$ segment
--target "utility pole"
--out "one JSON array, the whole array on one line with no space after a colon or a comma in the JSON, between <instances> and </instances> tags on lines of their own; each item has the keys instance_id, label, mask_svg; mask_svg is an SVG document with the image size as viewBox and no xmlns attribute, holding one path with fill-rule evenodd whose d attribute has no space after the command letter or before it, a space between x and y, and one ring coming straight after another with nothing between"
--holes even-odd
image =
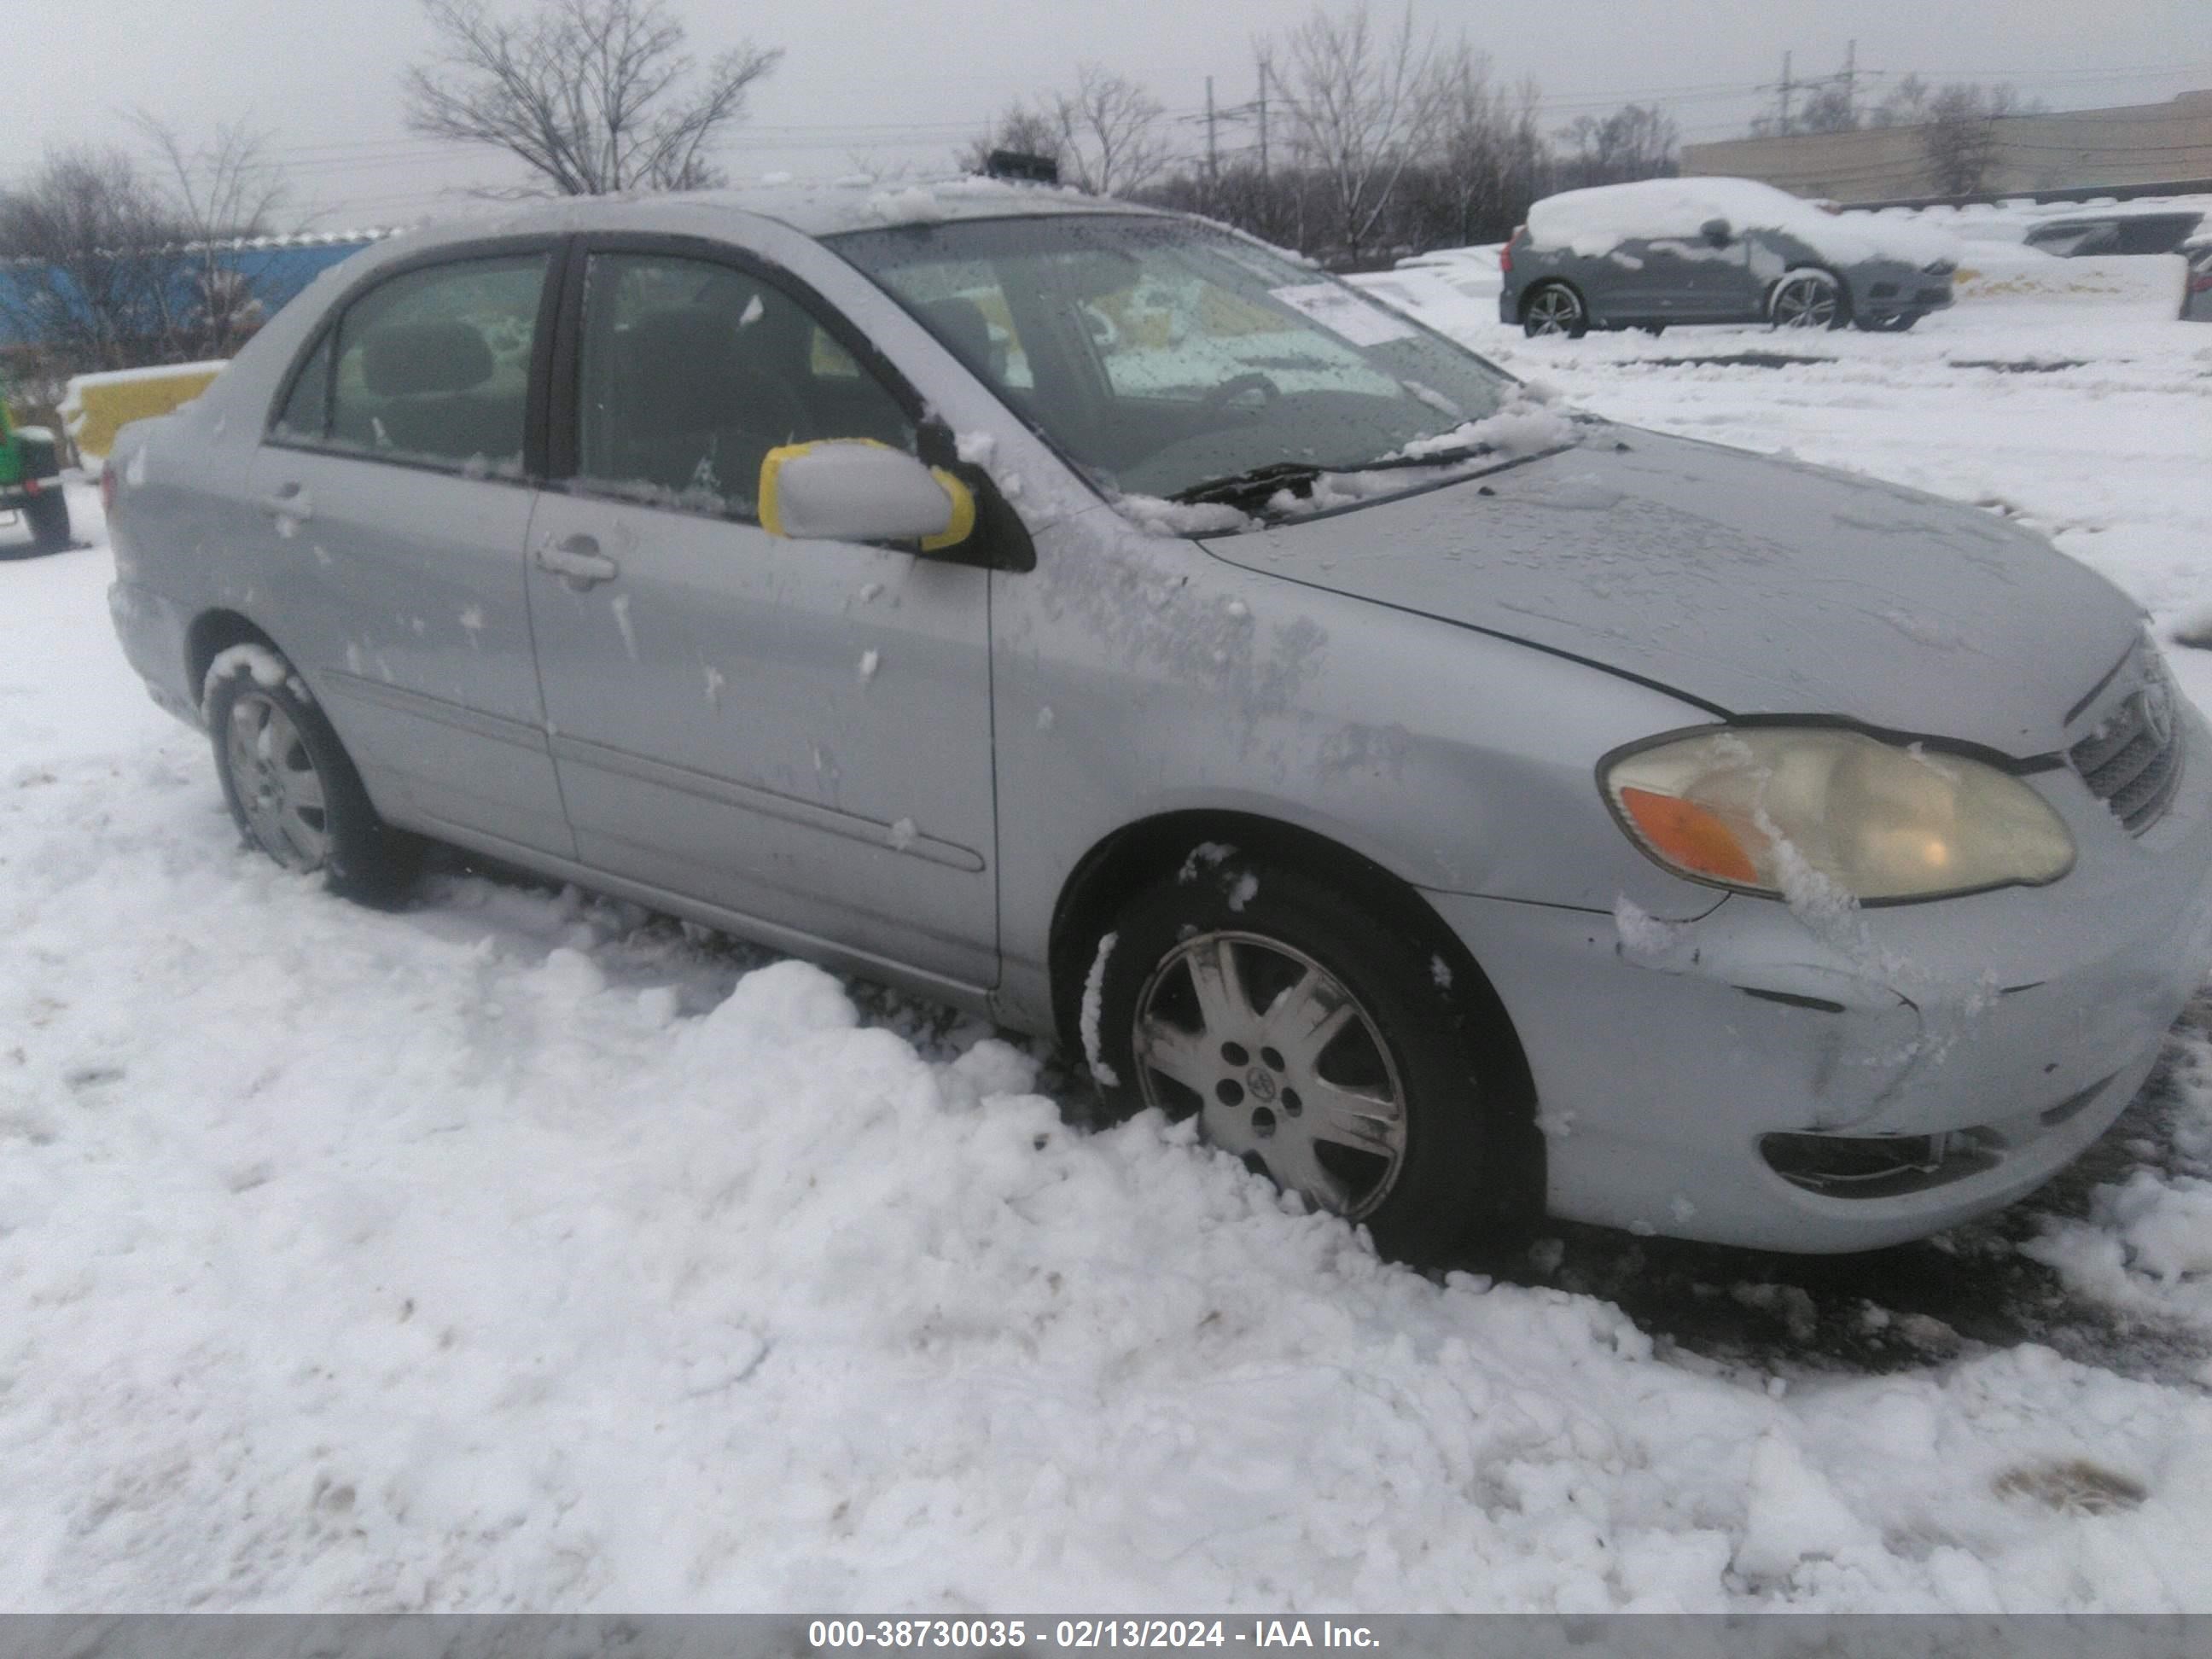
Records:
<instances>
[{"instance_id":1,"label":"utility pole","mask_svg":"<svg viewBox=\"0 0 2212 1659\"><path fill-rule=\"evenodd\" d=\"M1257 124L1260 173L1264 182L1269 176L1268 126L1267 106L1268 71L1267 58L1261 58L1258 64Z\"/></svg>"},{"instance_id":2,"label":"utility pole","mask_svg":"<svg viewBox=\"0 0 2212 1659\"><path fill-rule=\"evenodd\" d=\"M1779 88L1779 115L1777 130L1778 135L1786 136L1790 132L1790 101L1792 90L1791 72L1791 53L1786 50L1784 55L1782 75Z\"/></svg>"},{"instance_id":3,"label":"utility pole","mask_svg":"<svg viewBox=\"0 0 2212 1659\"><path fill-rule=\"evenodd\" d=\"M1213 77L1206 76L1206 160L1209 187L1218 187L1218 155Z\"/></svg>"},{"instance_id":4,"label":"utility pole","mask_svg":"<svg viewBox=\"0 0 2212 1659\"><path fill-rule=\"evenodd\" d=\"M1855 91L1856 39L1848 41L1846 55L1842 77L1845 95L1845 109L1850 127L1855 129L1857 125Z\"/></svg>"}]
</instances>

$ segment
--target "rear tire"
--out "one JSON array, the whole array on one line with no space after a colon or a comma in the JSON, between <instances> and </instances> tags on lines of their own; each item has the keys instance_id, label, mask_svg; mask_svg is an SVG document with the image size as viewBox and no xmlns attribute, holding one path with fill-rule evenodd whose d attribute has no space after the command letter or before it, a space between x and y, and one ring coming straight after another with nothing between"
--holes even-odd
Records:
<instances>
[{"instance_id":1,"label":"rear tire","mask_svg":"<svg viewBox=\"0 0 2212 1659\"><path fill-rule=\"evenodd\" d=\"M1136 894L1121 908L1085 999L1085 1048L1108 1104L1124 1114L1157 1106L1172 1118L1198 1117L1203 1138L1320 1208L1366 1225L1383 1254L1419 1261L1437 1260L1483 1222L1510 1222L1511 1194L1475 1026L1429 952L1390 919L1301 866L1224 851L1211 865L1197 854L1181 872Z\"/></svg>"},{"instance_id":2,"label":"rear tire","mask_svg":"<svg viewBox=\"0 0 2212 1659\"><path fill-rule=\"evenodd\" d=\"M276 684L265 684L243 662L223 673L209 690L205 711L225 800L247 843L297 873L321 875L330 891L382 908L401 898L420 868L422 843L381 820L335 732L288 664L278 659L285 672Z\"/></svg>"},{"instance_id":3,"label":"rear tire","mask_svg":"<svg viewBox=\"0 0 2212 1659\"><path fill-rule=\"evenodd\" d=\"M58 480L45 480L39 494L27 499L22 512L32 536L34 548L40 554L63 551L71 545L71 529L66 499Z\"/></svg>"},{"instance_id":4,"label":"rear tire","mask_svg":"<svg viewBox=\"0 0 2212 1659\"><path fill-rule=\"evenodd\" d=\"M1522 317L1525 337L1531 337L1559 334L1571 338L1583 337L1589 325L1587 312L1580 295L1567 283L1548 280L1534 287L1522 301Z\"/></svg>"}]
</instances>

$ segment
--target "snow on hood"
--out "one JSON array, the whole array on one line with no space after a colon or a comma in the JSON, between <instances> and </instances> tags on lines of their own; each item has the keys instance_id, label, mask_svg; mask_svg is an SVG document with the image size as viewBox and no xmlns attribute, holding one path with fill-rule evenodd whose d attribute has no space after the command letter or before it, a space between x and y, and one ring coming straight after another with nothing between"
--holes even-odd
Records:
<instances>
[{"instance_id":1,"label":"snow on hood","mask_svg":"<svg viewBox=\"0 0 2212 1659\"><path fill-rule=\"evenodd\" d=\"M1940 736L2027 757L2059 746L2066 710L2123 657L2141 634L2137 607L2102 578L2002 520L1885 484L1630 428L1611 428L1569 450L1485 473L1482 493L1463 483L1338 515L1281 523L1204 544L1224 561L1516 639L1671 689L1729 714L1844 716L1877 728Z\"/></svg>"},{"instance_id":2,"label":"snow on hood","mask_svg":"<svg viewBox=\"0 0 2212 1659\"><path fill-rule=\"evenodd\" d=\"M1601 257L1626 240L1695 237L1701 225L1714 217L1727 220L1735 231L1774 230L1796 237L1839 264L1872 259L1893 259L1917 266L1941 260L1956 263L1960 251L1951 239L1924 226L1884 216L1830 213L1775 187L1747 179L1698 178L1650 180L1566 191L1538 201L1528 210L1528 230L1533 248L1565 248L1583 257Z\"/></svg>"}]
</instances>

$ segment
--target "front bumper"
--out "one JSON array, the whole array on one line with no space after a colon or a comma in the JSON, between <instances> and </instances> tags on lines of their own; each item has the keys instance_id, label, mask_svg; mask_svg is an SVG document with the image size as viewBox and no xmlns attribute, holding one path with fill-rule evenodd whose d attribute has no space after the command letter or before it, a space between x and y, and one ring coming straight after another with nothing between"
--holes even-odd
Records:
<instances>
[{"instance_id":1,"label":"front bumper","mask_svg":"<svg viewBox=\"0 0 2212 1659\"><path fill-rule=\"evenodd\" d=\"M1954 302L1953 279L1948 276L1932 276L1900 266L1870 274L1858 273L1851 285L1854 315L1881 317L1925 313L1950 307Z\"/></svg>"},{"instance_id":2,"label":"front bumper","mask_svg":"<svg viewBox=\"0 0 2212 1659\"><path fill-rule=\"evenodd\" d=\"M1836 926L1808 924L1780 902L1732 895L1697 922L1623 932L1607 915L1462 896L1428 896L1490 975L1521 1036L1538 1091L1553 1215L1730 1244L1810 1253L1868 1249L1928 1234L2014 1200L2050 1179L2103 1133L2148 1078L2171 1024L2212 969L2212 745L2192 711L2185 777L2170 811L2141 837L2131 837L2070 771L2042 774L2037 782L2075 831L2080 861L2058 884L1854 912ZM1812 1188L1802 1183L1806 1148L1832 1145L1844 1167L1873 1143L1936 1152L1927 1176Z\"/></svg>"}]
</instances>

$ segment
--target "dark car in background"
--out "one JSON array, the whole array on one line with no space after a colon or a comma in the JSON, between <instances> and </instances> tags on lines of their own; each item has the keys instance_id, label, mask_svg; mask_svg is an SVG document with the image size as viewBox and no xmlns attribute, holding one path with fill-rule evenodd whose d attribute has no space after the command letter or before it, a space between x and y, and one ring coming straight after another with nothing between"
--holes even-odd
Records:
<instances>
[{"instance_id":1,"label":"dark car in background","mask_svg":"<svg viewBox=\"0 0 2212 1659\"><path fill-rule=\"evenodd\" d=\"M1752 179L1695 178L1650 180L1563 192L1537 202L1504 250L1500 319L1531 335L1580 336L1590 329L1661 328L1674 323L1771 323L1778 326L1901 331L1950 304L1957 252L1947 237L1914 224L1873 214L1841 215Z\"/></svg>"},{"instance_id":2,"label":"dark car in background","mask_svg":"<svg viewBox=\"0 0 2212 1659\"><path fill-rule=\"evenodd\" d=\"M2202 226L2204 215L2198 210L2130 210L2115 209L2050 220L2036 225L2025 237L2026 245L2058 257L2157 255L2179 252Z\"/></svg>"}]
</instances>

